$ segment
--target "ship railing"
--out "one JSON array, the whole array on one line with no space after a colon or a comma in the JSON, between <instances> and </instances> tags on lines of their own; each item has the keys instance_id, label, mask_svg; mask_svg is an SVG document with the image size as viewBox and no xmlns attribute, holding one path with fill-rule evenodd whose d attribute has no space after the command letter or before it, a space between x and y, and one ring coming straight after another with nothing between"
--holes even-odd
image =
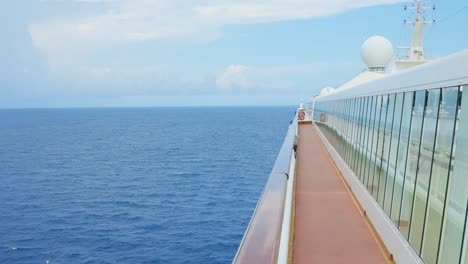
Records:
<instances>
[{"instance_id":1,"label":"ship railing","mask_svg":"<svg viewBox=\"0 0 468 264\"><path fill-rule=\"evenodd\" d=\"M415 182L411 174L407 175L402 175L402 171L396 171L395 163L377 155L365 146L357 142L355 142L349 137L343 133L336 127L328 123L321 122L320 120L314 120L314 122L322 125L333 131L338 137L352 147L353 150L359 153L368 160L375 161L377 167L381 170L388 170L389 175L394 175L398 182L403 182L405 176L407 177L408 187L419 192L415 193L423 199L427 196L427 190L429 187L429 174L420 174L420 180L416 183L420 188L414 188ZM431 190L435 195L432 197L442 208L442 204L445 201L446 189L445 183L442 178L438 177L433 179ZM433 167L440 167L445 168L449 167L447 162L442 162L437 159L432 160L433 158L431 153L425 153L428 151L432 151L431 146L422 145L421 149L421 153L415 153L415 155L420 155L420 160L423 160L434 163ZM466 190L462 189L468 181L467 177L464 178L464 183L457 184L452 192L456 205L463 209L465 204L462 193ZM371 127L371 129L376 129L378 133L387 135L391 132L387 129L383 129L378 127ZM448 155L445 153L438 151L437 146L433 149L437 154L435 155ZM364 129L365 124L358 122L359 129ZM331 117L332 113L324 111L316 110L318 112L325 113ZM402 142L407 142L407 137L406 140L402 140ZM451 164L452 169L453 171L453 164Z\"/></svg>"},{"instance_id":2,"label":"ship railing","mask_svg":"<svg viewBox=\"0 0 468 264\"><path fill-rule=\"evenodd\" d=\"M253 263L287 263L282 261L288 258L289 230L289 225L285 226L284 223L290 223L291 206L292 194L288 194L288 190L292 191L292 184L287 184L292 182L290 171L295 165L295 159L293 149L294 141L297 134L297 112L294 118L290 125L285 138L265 187L261 196L233 261L234 264ZM287 213L285 208L289 208Z\"/></svg>"}]
</instances>

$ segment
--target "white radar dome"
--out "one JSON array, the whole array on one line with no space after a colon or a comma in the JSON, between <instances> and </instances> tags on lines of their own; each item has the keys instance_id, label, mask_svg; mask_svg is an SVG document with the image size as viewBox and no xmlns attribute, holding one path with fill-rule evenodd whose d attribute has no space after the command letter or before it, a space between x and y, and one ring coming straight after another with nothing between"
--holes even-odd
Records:
<instances>
[{"instance_id":1,"label":"white radar dome","mask_svg":"<svg viewBox=\"0 0 468 264\"><path fill-rule=\"evenodd\" d=\"M336 90L332 87L328 87L330 86L323 88L320 93L320 96L324 96L332 93Z\"/></svg>"},{"instance_id":2,"label":"white radar dome","mask_svg":"<svg viewBox=\"0 0 468 264\"><path fill-rule=\"evenodd\" d=\"M393 47L390 41L384 37L378 36L373 36L365 41L361 48L361 56L363 60L370 70L380 70L384 68L389 65L393 57Z\"/></svg>"}]
</instances>

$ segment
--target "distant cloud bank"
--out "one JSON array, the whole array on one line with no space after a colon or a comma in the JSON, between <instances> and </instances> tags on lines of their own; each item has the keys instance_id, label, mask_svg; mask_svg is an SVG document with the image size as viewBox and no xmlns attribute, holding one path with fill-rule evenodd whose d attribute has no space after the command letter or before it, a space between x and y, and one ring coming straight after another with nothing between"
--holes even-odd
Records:
<instances>
[{"instance_id":1,"label":"distant cloud bank","mask_svg":"<svg viewBox=\"0 0 468 264\"><path fill-rule=\"evenodd\" d=\"M55 17L33 23L29 29L35 46L47 54L50 65L58 67L68 64L72 64L90 55L96 50L113 46L150 41L173 40L208 41L218 38L221 34L223 26L235 24L248 24L312 18L327 16L365 7L404 2L404 0L258 0L220 0L215 2L206 0L162 0L158 1L146 0L76 0L75 4L86 5L99 5L101 11L93 15Z\"/></svg>"}]
</instances>

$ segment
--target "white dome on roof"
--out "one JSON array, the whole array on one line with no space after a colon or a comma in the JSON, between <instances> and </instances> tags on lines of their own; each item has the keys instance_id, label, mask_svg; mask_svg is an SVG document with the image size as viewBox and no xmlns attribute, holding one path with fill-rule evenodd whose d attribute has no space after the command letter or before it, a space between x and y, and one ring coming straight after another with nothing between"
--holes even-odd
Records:
<instances>
[{"instance_id":1,"label":"white dome on roof","mask_svg":"<svg viewBox=\"0 0 468 264\"><path fill-rule=\"evenodd\" d=\"M324 88L323 88L320 93L320 96L324 96L335 92L335 89L332 87L328 86Z\"/></svg>"},{"instance_id":2,"label":"white dome on roof","mask_svg":"<svg viewBox=\"0 0 468 264\"><path fill-rule=\"evenodd\" d=\"M361 48L361 56L363 60L369 68L371 70L380 69L384 68L389 65L393 57L393 47L390 41L384 37L378 36L373 36L365 41Z\"/></svg>"}]
</instances>

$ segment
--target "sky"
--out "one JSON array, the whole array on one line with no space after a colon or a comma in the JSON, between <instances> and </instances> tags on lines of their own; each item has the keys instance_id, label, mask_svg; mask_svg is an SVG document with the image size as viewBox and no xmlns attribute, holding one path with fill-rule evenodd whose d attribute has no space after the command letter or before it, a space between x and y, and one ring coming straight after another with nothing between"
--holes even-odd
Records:
<instances>
[{"instance_id":1,"label":"sky","mask_svg":"<svg viewBox=\"0 0 468 264\"><path fill-rule=\"evenodd\" d=\"M409 45L412 27L402 22L415 16L409 11L404 11L404 5L411 5L411 1L397 0L87 0L1 0L0 5L0 108L128 107L179 106L230 106L297 105L301 99L305 100L317 94L326 86L336 87L358 74L366 68L360 57L360 47L369 36L380 35L389 39L395 47ZM465 30L468 23L468 3L464 0L426 1L429 6L436 5L436 11L428 10L426 16L429 21L436 20L435 24L427 26L425 34L426 57L434 59L468 48L468 35Z\"/></svg>"}]
</instances>

